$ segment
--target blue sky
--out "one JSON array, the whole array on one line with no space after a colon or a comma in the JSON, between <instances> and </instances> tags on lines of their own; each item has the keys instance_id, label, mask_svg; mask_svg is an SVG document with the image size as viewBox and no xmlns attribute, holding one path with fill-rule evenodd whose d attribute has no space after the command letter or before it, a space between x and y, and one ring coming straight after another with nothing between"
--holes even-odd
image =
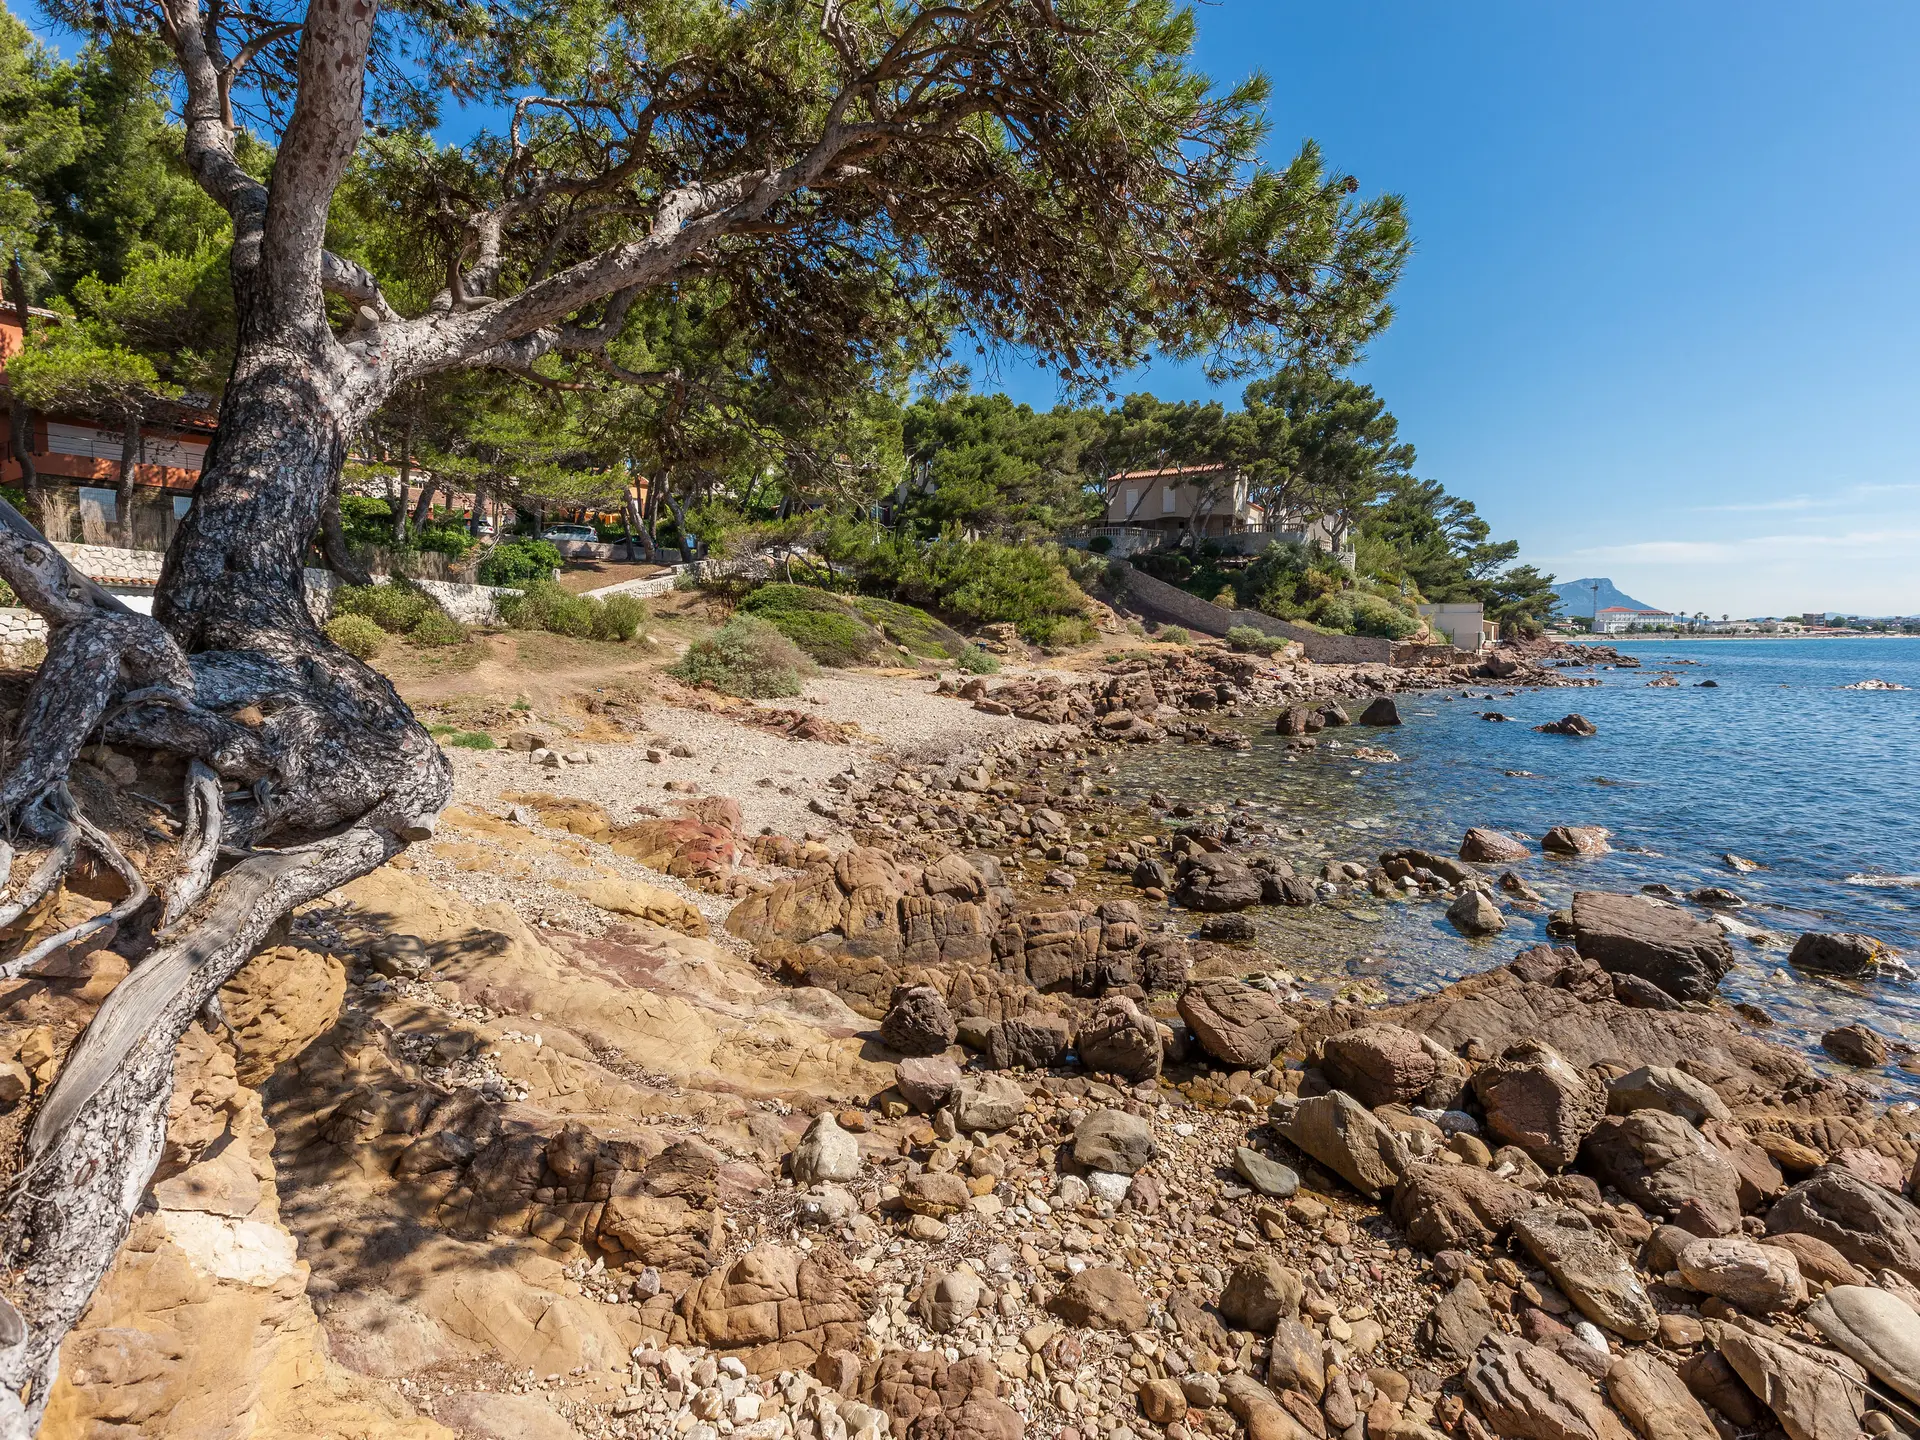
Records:
<instances>
[{"instance_id":1,"label":"blue sky","mask_svg":"<svg viewBox=\"0 0 1920 1440\"><path fill-rule=\"evenodd\" d=\"M1201 65L1223 82L1257 67L1274 80L1274 158L1311 136L1365 188L1406 195L1418 248L1396 297L1399 318L1359 372L1386 396L1428 474L1476 502L1497 530L1562 579L1603 574L1651 605L1741 615L1833 608L1864 613L1920 612L1920 10L1911 3L1543 5L1534 0L1356 0L1312 6L1281 0L1220 0L1200 7ZM1210 394L1198 373L1157 366L1126 384L1174 399ZM997 378L1016 397L1044 407L1056 399L1051 379L1014 364Z\"/></svg>"}]
</instances>

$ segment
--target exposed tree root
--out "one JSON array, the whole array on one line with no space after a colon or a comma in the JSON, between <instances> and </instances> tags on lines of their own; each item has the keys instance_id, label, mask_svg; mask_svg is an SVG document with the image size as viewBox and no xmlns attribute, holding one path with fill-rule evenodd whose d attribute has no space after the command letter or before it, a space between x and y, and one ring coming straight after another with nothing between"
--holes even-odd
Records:
<instances>
[{"instance_id":1,"label":"exposed tree root","mask_svg":"<svg viewBox=\"0 0 1920 1440\"><path fill-rule=\"evenodd\" d=\"M13 924L55 894L84 844L118 872L129 893L105 913L43 940L0 966L0 977L16 976L50 955L114 928L148 901L150 887L110 835L79 812L66 788L68 772L88 736L185 757L184 827L154 949L115 987L66 1057L27 1134L23 1164L0 1203L0 1382L0 1440L33 1435L56 1373L59 1347L113 1261L162 1153L176 1047L197 1015L218 1020L217 993L292 908L378 866L411 840L426 836L451 787L445 758L385 680L324 641L299 598L260 607L274 622L219 632L224 648L187 656L174 633L77 577L57 551L0 501L0 574L50 625L47 653L16 722L0 777L0 821L51 846L29 877L0 906L0 926ZM227 796L222 780L246 787Z\"/></svg>"},{"instance_id":2,"label":"exposed tree root","mask_svg":"<svg viewBox=\"0 0 1920 1440\"><path fill-rule=\"evenodd\" d=\"M0 965L0 978L13 978L28 971L41 960L56 952L119 924L146 902L150 892L143 877L108 835L83 815L62 785L57 803L67 816L72 830L113 867L127 885L129 893L107 911L44 940L22 954Z\"/></svg>"},{"instance_id":3,"label":"exposed tree root","mask_svg":"<svg viewBox=\"0 0 1920 1440\"><path fill-rule=\"evenodd\" d=\"M15 1262L21 1333L18 1342L0 1353L0 1390L26 1399L13 1418L0 1403L0 1436L31 1435L56 1374L58 1349L116 1255L162 1152L176 1046L210 999L243 966L278 919L295 907L378 865L401 848L392 835L362 827L291 852L256 854L220 877L191 913L181 936L152 954L113 991L75 1045L27 1134L25 1164L0 1206L0 1241Z\"/></svg>"},{"instance_id":4,"label":"exposed tree root","mask_svg":"<svg viewBox=\"0 0 1920 1440\"><path fill-rule=\"evenodd\" d=\"M208 888L220 847L224 810L218 776L197 758L190 765L185 786L186 831L180 850L179 867L169 889L160 925L162 935L171 931Z\"/></svg>"}]
</instances>

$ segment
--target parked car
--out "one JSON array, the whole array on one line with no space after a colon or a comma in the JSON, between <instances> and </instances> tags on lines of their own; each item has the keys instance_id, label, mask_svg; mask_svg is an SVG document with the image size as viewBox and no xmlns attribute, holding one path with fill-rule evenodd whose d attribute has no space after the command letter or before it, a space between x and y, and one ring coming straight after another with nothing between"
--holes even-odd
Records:
<instances>
[{"instance_id":1,"label":"parked car","mask_svg":"<svg viewBox=\"0 0 1920 1440\"><path fill-rule=\"evenodd\" d=\"M590 526L575 524L559 524L549 526L540 537L549 542L593 542L598 540L598 533Z\"/></svg>"}]
</instances>

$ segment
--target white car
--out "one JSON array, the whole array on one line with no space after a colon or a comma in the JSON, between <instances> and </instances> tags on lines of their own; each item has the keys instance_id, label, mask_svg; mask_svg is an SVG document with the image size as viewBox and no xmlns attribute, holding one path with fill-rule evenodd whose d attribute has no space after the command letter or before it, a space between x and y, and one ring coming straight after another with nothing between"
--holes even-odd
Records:
<instances>
[{"instance_id":1,"label":"white car","mask_svg":"<svg viewBox=\"0 0 1920 1440\"><path fill-rule=\"evenodd\" d=\"M597 532L590 526L574 524L561 524L548 527L542 534L541 539L552 542L593 542L599 539Z\"/></svg>"}]
</instances>

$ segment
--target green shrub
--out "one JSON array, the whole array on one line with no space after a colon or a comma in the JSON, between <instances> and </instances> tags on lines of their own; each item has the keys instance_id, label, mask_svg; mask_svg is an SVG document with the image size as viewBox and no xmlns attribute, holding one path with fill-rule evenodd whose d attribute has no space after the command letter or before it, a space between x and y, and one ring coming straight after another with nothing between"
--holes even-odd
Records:
<instances>
[{"instance_id":1,"label":"green shrub","mask_svg":"<svg viewBox=\"0 0 1920 1440\"><path fill-rule=\"evenodd\" d=\"M467 732L457 731L446 738L446 744L462 748L485 751L497 748L492 736L483 732Z\"/></svg>"},{"instance_id":2,"label":"green shrub","mask_svg":"<svg viewBox=\"0 0 1920 1440\"><path fill-rule=\"evenodd\" d=\"M352 615L366 618L390 634L406 634L411 632L432 614L445 614L432 598L416 587L397 579L387 584L339 587L333 594L334 615Z\"/></svg>"},{"instance_id":3,"label":"green shrub","mask_svg":"<svg viewBox=\"0 0 1920 1440\"><path fill-rule=\"evenodd\" d=\"M363 661L370 660L379 653L387 639L387 631L366 616L358 614L343 614L330 619L323 628L331 641L349 654Z\"/></svg>"},{"instance_id":4,"label":"green shrub","mask_svg":"<svg viewBox=\"0 0 1920 1440\"><path fill-rule=\"evenodd\" d=\"M464 644L469 637L467 628L456 621L443 609L436 606L417 623L410 632L410 638L415 642L424 646L441 647Z\"/></svg>"},{"instance_id":5,"label":"green shrub","mask_svg":"<svg viewBox=\"0 0 1920 1440\"><path fill-rule=\"evenodd\" d=\"M561 554L553 543L529 537L517 536L500 540L481 562L478 573L481 583L496 586L517 586L534 580L550 580L563 563Z\"/></svg>"},{"instance_id":6,"label":"green shrub","mask_svg":"<svg viewBox=\"0 0 1920 1440\"><path fill-rule=\"evenodd\" d=\"M652 616L644 601L630 594L616 593L599 602L599 607L594 616L594 638L612 641L631 641Z\"/></svg>"},{"instance_id":7,"label":"green shrub","mask_svg":"<svg viewBox=\"0 0 1920 1440\"><path fill-rule=\"evenodd\" d=\"M1155 638L1160 642L1181 645L1189 645L1193 642L1190 632L1184 627L1176 625L1163 625L1158 631Z\"/></svg>"},{"instance_id":8,"label":"green shrub","mask_svg":"<svg viewBox=\"0 0 1920 1440\"><path fill-rule=\"evenodd\" d=\"M1105 535L1096 535L1089 540L1088 548L1092 553L1104 556L1110 552L1113 544L1113 538Z\"/></svg>"},{"instance_id":9,"label":"green shrub","mask_svg":"<svg viewBox=\"0 0 1920 1440\"><path fill-rule=\"evenodd\" d=\"M1017 628L1020 635L1030 643L1047 650L1060 650L1090 643L1097 637L1093 623L1083 616L1071 615L1043 615L1020 623Z\"/></svg>"},{"instance_id":10,"label":"green shrub","mask_svg":"<svg viewBox=\"0 0 1920 1440\"><path fill-rule=\"evenodd\" d=\"M1371 593L1361 592L1351 596L1351 606L1354 618L1353 629L1356 634L1402 640L1413 634L1420 627L1417 619L1385 598Z\"/></svg>"},{"instance_id":11,"label":"green shrub","mask_svg":"<svg viewBox=\"0 0 1920 1440\"><path fill-rule=\"evenodd\" d=\"M977 646L967 646L955 658L956 667L967 673L978 675L989 675L998 673L1001 667L998 658L990 652Z\"/></svg>"},{"instance_id":12,"label":"green shrub","mask_svg":"<svg viewBox=\"0 0 1920 1440\"><path fill-rule=\"evenodd\" d=\"M970 646L964 637L923 609L896 601L866 596L850 596L847 601L857 614L915 657L937 661L957 660Z\"/></svg>"},{"instance_id":13,"label":"green shrub","mask_svg":"<svg viewBox=\"0 0 1920 1440\"><path fill-rule=\"evenodd\" d=\"M854 615L840 597L813 587L782 583L759 585L741 601L741 612L766 620L816 661L832 667L845 667L871 660L879 649L879 636L861 619Z\"/></svg>"},{"instance_id":14,"label":"green shrub","mask_svg":"<svg viewBox=\"0 0 1920 1440\"><path fill-rule=\"evenodd\" d=\"M744 698L775 698L801 694L802 677L812 671L812 664L795 643L764 618L741 612L712 634L694 643L668 673L688 683L706 686Z\"/></svg>"},{"instance_id":15,"label":"green shrub","mask_svg":"<svg viewBox=\"0 0 1920 1440\"><path fill-rule=\"evenodd\" d=\"M1289 642L1284 637L1269 635L1251 626L1236 626L1229 629L1225 638L1230 648L1236 652L1271 655L1283 650Z\"/></svg>"},{"instance_id":16,"label":"green shrub","mask_svg":"<svg viewBox=\"0 0 1920 1440\"><path fill-rule=\"evenodd\" d=\"M543 631L579 638L590 638L594 633L597 602L571 593L552 580L540 579L526 582L518 595L501 596L497 607L504 624L514 629Z\"/></svg>"},{"instance_id":17,"label":"green shrub","mask_svg":"<svg viewBox=\"0 0 1920 1440\"><path fill-rule=\"evenodd\" d=\"M1337 633L1354 633L1355 615L1352 600L1347 595L1336 593L1322 596L1314 602L1308 612L1309 618L1322 629Z\"/></svg>"}]
</instances>

